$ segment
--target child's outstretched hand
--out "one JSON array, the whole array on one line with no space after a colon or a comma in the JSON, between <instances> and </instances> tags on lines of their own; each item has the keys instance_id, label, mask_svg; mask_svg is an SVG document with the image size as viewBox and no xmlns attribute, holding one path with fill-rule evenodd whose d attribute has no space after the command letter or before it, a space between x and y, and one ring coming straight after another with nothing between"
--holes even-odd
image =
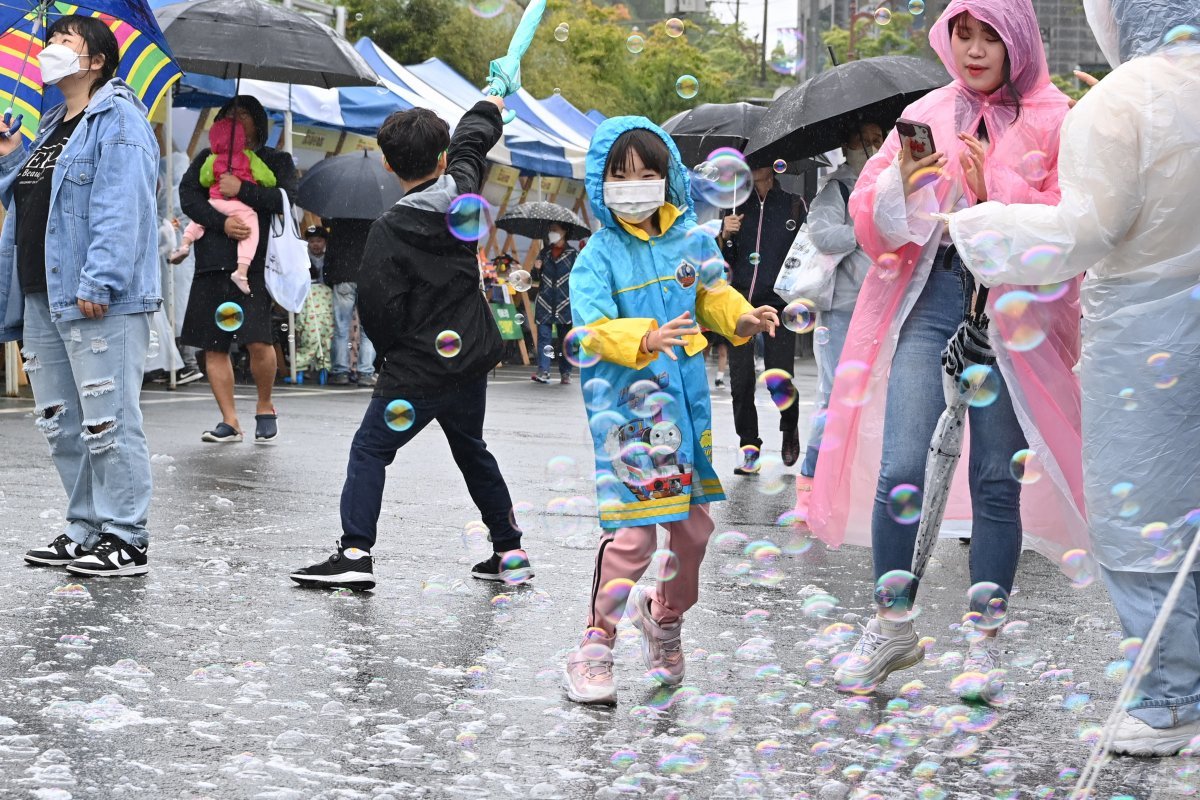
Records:
<instances>
[{"instance_id":1,"label":"child's outstretched hand","mask_svg":"<svg viewBox=\"0 0 1200 800\"><path fill-rule=\"evenodd\" d=\"M735 332L737 336L745 338L753 337L759 333L764 332L773 337L779 324L778 314L774 308L765 305L757 308L739 317Z\"/></svg>"},{"instance_id":2,"label":"child's outstretched hand","mask_svg":"<svg viewBox=\"0 0 1200 800\"><path fill-rule=\"evenodd\" d=\"M683 346L687 343L683 337L700 334L700 329L690 317L690 312L685 312L678 317L645 335L642 340L641 351L645 353L660 351L664 353L673 360L679 360L672 349L676 346Z\"/></svg>"}]
</instances>

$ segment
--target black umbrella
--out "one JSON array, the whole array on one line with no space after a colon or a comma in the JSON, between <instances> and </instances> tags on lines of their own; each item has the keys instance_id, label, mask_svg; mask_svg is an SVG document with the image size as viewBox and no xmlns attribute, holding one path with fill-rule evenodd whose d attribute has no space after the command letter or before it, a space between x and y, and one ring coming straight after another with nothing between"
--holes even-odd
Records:
<instances>
[{"instance_id":1,"label":"black umbrella","mask_svg":"<svg viewBox=\"0 0 1200 800\"><path fill-rule=\"evenodd\" d=\"M805 158L840 147L850 132L863 122L875 122L886 130L893 126L905 107L930 91L950 82L950 77L940 62L909 56L883 56L844 63L827 70L784 94L776 100L758 125L747 147L747 160L765 156L789 160Z\"/></svg>"},{"instance_id":2,"label":"black umbrella","mask_svg":"<svg viewBox=\"0 0 1200 800\"><path fill-rule=\"evenodd\" d=\"M663 123L662 128L672 136L686 166L692 167L704 161L711 152L719 148L728 147L741 151L767 112L766 108L743 102L723 104L704 104L674 116Z\"/></svg>"},{"instance_id":3,"label":"black umbrella","mask_svg":"<svg viewBox=\"0 0 1200 800\"><path fill-rule=\"evenodd\" d=\"M161 7L154 13L182 70L229 79L243 78L328 88L379 84L379 77L346 40L330 28L296 11L257 0L195 0Z\"/></svg>"},{"instance_id":4,"label":"black umbrella","mask_svg":"<svg viewBox=\"0 0 1200 800\"><path fill-rule=\"evenodd\" d=\"M396 175L386 170L379 154L363 151L324 159L309 169L299 183L298 203L302 207L324 218L375 219L399 200L405 194Z\"/></svg>"},{"instance_id":5,"label":"black umbrella","mask_svg":"<svg viewBox=\"0 0 1200 800\"><path fill-rule=\"evenodd\" d=\"M496 222L496 227L513 234L533 239L543 239L548 232L550 223L557 223L567 230L566 239L576 240L590 236L592 232L573 211L555 203L541 201L521 204L510 210Z\"/></svg>"}]
</instances>

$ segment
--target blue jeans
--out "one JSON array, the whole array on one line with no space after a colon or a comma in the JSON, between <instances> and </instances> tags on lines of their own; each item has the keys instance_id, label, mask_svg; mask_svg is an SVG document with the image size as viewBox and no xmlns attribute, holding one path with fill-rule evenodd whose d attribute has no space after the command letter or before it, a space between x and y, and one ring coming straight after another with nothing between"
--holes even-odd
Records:
<instances>
[{"instance_id":1,"label":"blue jeans","mask_svg":"<svg viewBox=\"0 0 1200 800\"><path fill-rule=\"evenodd\" d=\"M1128 707L1129 713L1154 728L1168 728L1200 720L1200 576L1193 572L1184 586L1139 687L1138 699ZM1101 569L1110 596L1117 610L1126 636L1144 639L1150 630L1177 573L1119 572Z\"/></svg>"},{"instance_id":2,"label":"blue jeans","mask_svg":"<svg viewBox=\"0 0 1200 800\"><path fill-rule=\"evenodd\" d=\"M150 453L144 431L139 399L150 336L150 313L107 315L101 319L54 322L45 292L26 296L23 341L24 367L34 393L37 425L48 441L50 453L68 496L66 535L87 549L96 546L102 533L110 533L129 543L144 547L148 542L147 520L151 493Z\"/></svg>"},{"instance_id":3,"label":"blue jeans","mask_svg":"<svg viewBox=\"0 0 1200 800\"><path fill-rule=\"evenodd\" d=\"M483 440L483 427L486 405L486 380L485 376L427 398L407 398L413 409L413 423L403 431L394 430L386 422L385 410L391 401L387 398L373 397L352 443L344 488L341 496L342 546L371 550L376 540L387 468L394 460L397 452L435 419L445 435L455 462L463 476L469 492L489 530L489 538L497 552L519 548L522 533L515 525L512 501L499 466ZM424 489L436 503L439 487L429 486ZM409 466L407 472L420 475L420 467Z\"/></svg>"},{"instance_id":4,"label":"blue jeans","mask_svg":"<svg viewBox=\"0 0 1200 800\"><path fill-rule=\"evenodd\" d=\"M537 324L538 358L538 372L548 374L552 359L557 359L560 373L564 376L569 376L572 371L572 366L561 354L561 339L566 333L570 326L547 322ZM551 353L547 354L545 349L548 344L552 347ZM554 330L557 326L557 339ZM555 347L556 342L559 346Z\"/></svg>"},{"instance_id":5,"label":"blue jeans","mask_svg":"<svg viewBox=\"0 0 1200 800\"><path fill-rule=\"evenodd\" d=\"M331 346L332 374L337 375L349 374L350 333L352 318L358 296L357 283L344 282L336 284L333 288L334 331ZM356 373L361 376L371 376L374 372L375 349L360 325L360 337Z\"/></svg>"},{"instance_id":6,"label":"blue jeans","mask_svg":"<svg viewBox=\"0 0 1200 800\"><path fill-rule=\"evenodd\" d=\"M814 476L824 429L825 417L824 412L828 407L836 369L841 357L852 314L851 310L817 312L817 327L828 329L828 342L816 341L815 352L818 368L818 387L805 457L801 464L800 474L810 478Z\"/></svg>"},{"instance_id":7,"label":"blue jeans","mask_svg":"<svg viewBox=\"0 0 1200 800\"><path fill-rule=\"evenodd\" d=\"M899 484L911 484L924 491L924 475L928 446L945 405L940 354L966 315L974 289L974 280L955 255L948 266L937 259L927 282L901 330L888 381L882 459L872 518L872 546L876 580L891 570L911 570L918 523L904 524L894 519L888 509L889 492ZM989 405L969 408L969 486L973 512L970 566L972 584L990 580L1010 593L1021 549L1020 484L1011 474L1010 463L1014 453L1028 447L1002 378L996 400Z\"/></svg>"}]
</instances>

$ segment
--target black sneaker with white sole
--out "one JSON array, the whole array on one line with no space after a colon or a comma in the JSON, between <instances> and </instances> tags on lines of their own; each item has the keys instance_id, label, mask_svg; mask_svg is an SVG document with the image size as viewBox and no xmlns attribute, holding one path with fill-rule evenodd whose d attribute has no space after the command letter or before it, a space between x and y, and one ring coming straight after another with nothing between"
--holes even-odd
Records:
<instances>
[{"instance_id":1,"label":"black sneaker with white sole","mask_svg":"<svg viewBox=\"0 0 1200 800\"><path fill-rule=\"evenodd\" d=\"M512 585L524 583L535 577L529 560L525 552L521 550L511 550L504 553L493 553L490 558L475 565L471 573L472 577L479 579L502 582Z\"/></svg>"},{"instance_id":2,"label":"black sneaker with white sole","mask_svg":"<svg viewBox=\"0 0 1200 800\"><path fill-rule=\"evenodd\" d=\"M355 548L339 549L337 553L320 563L294 571L289 577L299 584L309 587L346 588L360 590L371 590L376 585L373 573L373 560L369 552Z\"/></svg>"},{"instance_id":3,"label":"black sneaker with white sole","mask_svg":"<svg viewBox=\"0 0 1200 800\"><path fill-rule=\"evenodd\" d=\"M113 534L104 533L95 549L65 565L68 571L77 574L106 577L111 576L126 576L146 574L149 570L148 561L148 547L139 547L125 542Z\"/></svg>"},{"instance_id":4,"label":"black sneaker with white sole","mask_svg":"<svg viewBox=\"0 0 1200 800\"><path fill-rule=\"evenodd\" d=\"M70 539L65 533L55 538L52 542L45 546L27 551L24 556L24 560L31 565L64 566L90 552L81 545Z\"/></svg>"}]
</instances>

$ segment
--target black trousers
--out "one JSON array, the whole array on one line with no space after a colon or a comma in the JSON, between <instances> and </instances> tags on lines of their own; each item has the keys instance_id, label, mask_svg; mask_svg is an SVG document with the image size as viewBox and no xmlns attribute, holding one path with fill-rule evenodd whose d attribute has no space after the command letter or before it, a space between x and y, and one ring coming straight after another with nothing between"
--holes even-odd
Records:
<instances>
[{"instance_id":1,"label":"black trousers","mask_svg":"<svg viewBox=\"0 0 1200 800\"><path fill-rule=\"evenodd\" d=\"M754 400L756 377L754 365L754 344L752 340L744 345L729 348L730 386L733 404L735 427L742 447L749 445L761 448L762 441L759 437L758 418ZM793 376L796 344L796 334L780 325L774 337L763 335L765 369L781 369ZM780 431L789 431L798 429L799 411L798 402L792 402L789 407L781 411Z\"/></svg>"}]
</instances>

